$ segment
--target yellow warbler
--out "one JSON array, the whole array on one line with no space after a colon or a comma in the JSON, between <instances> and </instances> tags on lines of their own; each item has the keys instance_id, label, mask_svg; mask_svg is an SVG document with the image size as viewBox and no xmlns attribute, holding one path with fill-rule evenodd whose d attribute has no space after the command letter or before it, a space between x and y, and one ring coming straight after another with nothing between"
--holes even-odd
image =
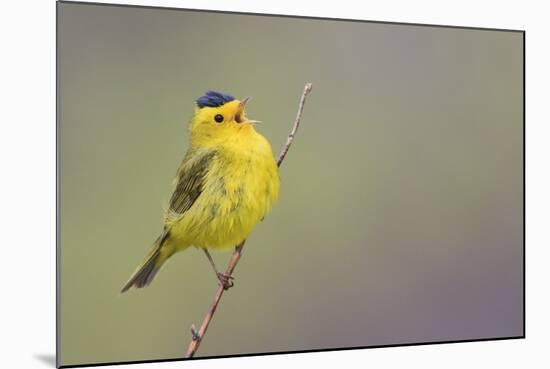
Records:
<instances>
[{"instance_id":1,"label":"yellow warbler","mask_svg":"<svg viewBox=\"0 0 550 369\"><path fill-rule=\"evenodd\" d=\"M226 288L231 286L230 277L218 272L207 249L227 249L240 243L247 237L254 227L270 211L278 196L280 182L278 170L270 144L254 127L257 121L249 120L244 113L248 97L240 101L230 95L214 91L209 91L199 99L189 126L190 134L189 147L174 180L174 187L164 219L164 227L153 248L122 289L123 293L133 286L140 288L148 285L168 258L178 251L194 246L204 249L222 285Z\"/></svg>"}]
</instances>

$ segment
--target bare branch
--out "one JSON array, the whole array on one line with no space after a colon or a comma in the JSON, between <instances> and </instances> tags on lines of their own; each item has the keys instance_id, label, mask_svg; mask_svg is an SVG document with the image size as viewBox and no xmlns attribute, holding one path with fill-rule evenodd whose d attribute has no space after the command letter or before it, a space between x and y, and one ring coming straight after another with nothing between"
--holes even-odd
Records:
<instances>
[{"instance_id":1,"label":"bare branch","mask_svg":"<svg viewBox=\"0 0 550 369\"><path fill-rule=\"evenodd\" d=\"M207 330L225 290L224 286L220 285L217 290L213 301L197 333L194 325L191 327L192 339L187 349L186 358L192 358L198 349L205 336ZM299 127L304 106L306 98L312 89L312 83L307 83L304 88L299 104L298 110L294 124L285 144L280 153L277 161L277 165L280 166L284 159L293 141ZM236 247L225 273L227 276L231 276L237 264L241 257L243 248L246 241L246 239L236 246Z\"/></svg>"},{"instance_id":2,"label":"bare branch","mask_svg":"<svg viewBox=\"0 0 550 369\"><path fill-rule=\"evenodd\" d=\"M306 98L312 88L312 83L307 83L304 88L304 90L300 100L298 110L293 127L289 135L288 135L286 143L282 149L277 160L277 164L279 167L282 163L292 143L297 132L299 127L304 106Z\"/></svg>"}]
</instances>

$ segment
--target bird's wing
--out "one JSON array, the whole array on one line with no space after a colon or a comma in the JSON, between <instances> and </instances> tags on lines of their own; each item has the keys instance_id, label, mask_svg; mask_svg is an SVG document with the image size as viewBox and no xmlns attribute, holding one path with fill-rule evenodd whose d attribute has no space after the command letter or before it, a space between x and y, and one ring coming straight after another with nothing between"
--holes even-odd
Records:
<instances>
[{"instance_id":1,"label":"bird's wing","mask_svg":"<svg viewBox=\"0 0 550 369\"><path fill-rule=\"evenodd\" d=\"M184 159L178 170L174 183L174 189L169 204L169 208L165 217L172 220L180 218L193 204L203 191L206 175L212 162L216 155L216 152L212 150L196 149L190 149Z\"/></svg>"}]
</instances>

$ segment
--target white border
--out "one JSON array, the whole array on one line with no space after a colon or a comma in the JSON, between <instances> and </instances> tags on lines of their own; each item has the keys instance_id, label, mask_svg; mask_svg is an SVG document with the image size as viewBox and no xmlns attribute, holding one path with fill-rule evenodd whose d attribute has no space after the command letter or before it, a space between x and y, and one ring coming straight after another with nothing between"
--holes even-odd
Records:
<instances>
[{"instance_id":1,"label":"white border","mask_svg":"<svg viewBox=\"0 0 550 369\"><path fill-rule=\"evenodd\" d=\"M547 87L549 83L549 35L543 2L529 1L400 1L392 0L367 3L349 0L333 2L310 2L293 0L245 1L129 1L110 2L132 4L359 19L514 29L525 29L527 33L527 319L527 340L522 340L423 346L209 360L155 364L141 364L141 368L218 368L222 366L241 368L277 368L289 366L312 367L386 368L391 367L461 368L494 367L505 368L530 367L530 362L549 362L544 355L550 333L548 273L550 233L547 229L550 181L548 160L550 143ZM0 143L1 176L0 207L1 211L2 301L0 305L1 333L3 353L0 357L1 367L14 368L52 367L36 357L54 354L55 336L55 257L54 253L55 231L55 89L55 5L53 0L6 1L2 5L0 28L2 51L0 84L2 93Z\"/></svg>"}]
</instances>

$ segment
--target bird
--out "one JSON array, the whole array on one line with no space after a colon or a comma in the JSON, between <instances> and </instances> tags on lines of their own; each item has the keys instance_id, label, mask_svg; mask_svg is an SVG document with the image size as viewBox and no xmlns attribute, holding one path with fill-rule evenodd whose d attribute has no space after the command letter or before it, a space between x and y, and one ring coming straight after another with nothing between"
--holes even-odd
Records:
<instances>
[{"instance_id":1,"label":"bird","mask_svg":"<svg viewBox=\"0 0 550 369\"><path fill-rule=\"evenodd\" d=\"M215 272L219 284L225 289L233 287L232 276L219 272L208 250L227 250L244 241L257 223L264 219L274 206L278 198L280 186L279 170L269 141L254 128L260 121L248 119L245 112L249 97L239 100L227 93L216 91L208 91L197 99L194 112L189 124L189 139L187 151L176 173L168 206L164 215L163 227L151 250L122 288L121 293L128 291L131 287L138 288L148 286L166 261L176 253L192 246L203 250Z\"/></svg>"}]
</instances>

